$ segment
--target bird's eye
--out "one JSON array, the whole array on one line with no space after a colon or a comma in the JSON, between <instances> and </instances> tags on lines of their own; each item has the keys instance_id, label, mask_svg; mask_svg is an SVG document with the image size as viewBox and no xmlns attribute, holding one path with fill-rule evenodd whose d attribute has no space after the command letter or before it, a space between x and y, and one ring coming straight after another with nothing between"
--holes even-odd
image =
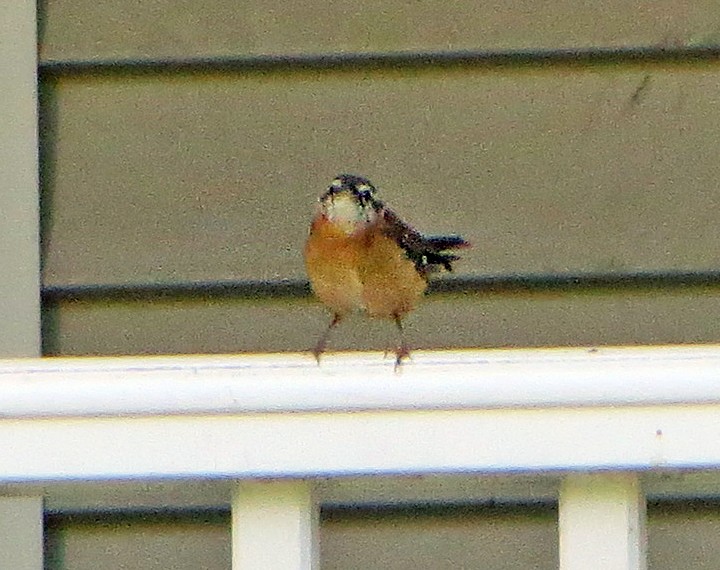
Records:
<instances>
[{"instance_id":1,"label":"bird's eye","mask_svg":"<svg viewBox=\"0 0 720 570\"><path fill-rule=\"evenodd\" d=\"M327 194L331 195L340 191L343 186L342 180L338 179L333 180L327 190Z\"/></svg>"},{"instance_id":2,"label":"bird's eye","mask_svg":"<svg viewBox=\"0 0 720 570\"><path fill-rule=\"evenodd\" d=\"M361 184L356 187L356 193L359 199L362 203L366 203L370 201L374 189L370 186L366 184Z\"/></svg>"}]
</instances>

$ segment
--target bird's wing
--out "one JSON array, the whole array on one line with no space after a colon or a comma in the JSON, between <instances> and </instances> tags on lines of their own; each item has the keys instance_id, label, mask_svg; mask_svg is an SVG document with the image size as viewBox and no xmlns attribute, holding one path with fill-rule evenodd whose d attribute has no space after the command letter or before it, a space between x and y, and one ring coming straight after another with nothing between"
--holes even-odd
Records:
<instances>
[{"instance_id":1,"label":"bird's wing","mask_svg":"<svg viewBox=\"0 0 720 570\"><path fill-rule=\"evenodd\" d=\"M383 233L394 240L405 252L408 258L414 263L417 270L424 275L442 266L446 271L452 271L451 263L460 257L447 251L471 246L468 242L458 235L436 236L425 236L403 221L391 210L376 200L375 209L382 214Z\"/></svg>"}]
</instances>

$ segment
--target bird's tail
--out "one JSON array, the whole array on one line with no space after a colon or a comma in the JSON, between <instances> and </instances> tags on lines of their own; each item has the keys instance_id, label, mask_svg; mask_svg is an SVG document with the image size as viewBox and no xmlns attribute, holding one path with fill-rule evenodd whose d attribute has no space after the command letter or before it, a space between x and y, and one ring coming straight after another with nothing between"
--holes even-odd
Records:
<instances>
[{"instance_id":1,"label":"bird's tail","mask_svg":"<svg viewBox=\"0 0 720 570\"><path fill-rule=\"evenodd\" d=\"M452 263L461 257L448 251L470 247L471 244L458 235L446 235L444 236L422 236L422 251L421 258L424 271L431 271L441 266L448 271L452 271Z\"/></svg>"}]
</instances>

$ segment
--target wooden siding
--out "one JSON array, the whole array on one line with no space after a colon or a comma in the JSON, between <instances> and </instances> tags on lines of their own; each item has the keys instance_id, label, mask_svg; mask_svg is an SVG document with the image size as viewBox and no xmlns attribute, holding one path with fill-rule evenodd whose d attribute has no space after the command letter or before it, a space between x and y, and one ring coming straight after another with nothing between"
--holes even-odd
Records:
<instances>
[{"instance_id":1,"label":"wooden siding","mask_svg":"<svg viewBox=\"0 0 720 570\"><path fill-rule=\"evenodd\" d=\"M540 514L537 507L516 509L447 509L437 515L416 513L409 509L394 514L362 513L343 515L338 513L326 516L321 526L322 570L361 568L365 570L388 567L422 569L469 567L482 560L485 568L496 570L515 568L556 568L557 527L550 510ZM108 569L141 564L145 568L166 568L171 562L175 568L196 568L200 565L211 570L229 569L230 532L221 515L202 514L178 520L148 521L141 517L107 518L96 515L86 521L71 517L55 517L50 519L48 531L48 567L54 570L96 568L99 564ZM668 570L681 567L693 570L716 566L720 561L717 549L707 547L715 540L720 522L718 504L700 502L689 505L657 504L650 507L648 525L649 563L655 570Z\"/></svg>"},{"instance_id":2,"label":"wooden siding","mask_svg":"<svg viewBox=\"0 0 720 570\"><path fill-rule=\"evenodd\" d=\"M468 2L440 3L295 3L292 7L213 1L207 3L125 2L45 1L41 6L40 49L42 87L43 195L43 283L46 288L236 281L269 285L305 279L301 250L316 197L339 171L366 174L378 185L385 201L424 232L460 232L475 245L457 265L457 275L467 282L494 276L632 275L645 272L661 276L652 290L617 289L484 295L471 286L461 295L431 298L408 322L412 345L426 347L719 342L717 298L720 279L710 278L706 287L662 289L662 276L674 272L716 272L720 264L717 134L720 130L720 99L716 96L720 63L713 50L720 33L720 12L715 3L627 2L482 5ZM100 297L45 302L44 347L48 354L100 354L303 350L326 319L320 306L299 298L271 299L261 294L255 300L206 297L128 303ZM337 333L334 348L384 348L392 335L380 324L351 322ZM446 54L470 49L476 56L427 64L421 53ZM320 59L292 60L324 53L350 58L338 66ZM363 54L402 54L397 60L362 60ZM94 70L77 64L89 61L101 62ZM181 63L206 58L209 65Z\"/></svg>"},{"instance_id":3,"label":"wooden siding","mask_svg":"<svg viewBox=\"0 0 720 570\"><path fill-rule=\"evenodd\" d=\"M720 339L720 292L700 289L681 292L590 292L582 294L502 295L454 295L429 297L406 321L407 336L411 347L420 348L649 344L710 343ZM45 353L72 355L266 352L309 350L330 319L318 302L297 299L263 300L195 300L154 302L100 301L65 302L46 312ZM395 328L385 322L351 318L335 331L329 343L330 350L385 350L395 344Z\"/></svg>"},{"instance_id":4,"label":"wooden siding","mask_svg":"<svg viewBox=\"0 0 720 570\"><path fill-rule=\"evenodd\" d=\"M461 274L691 269L702 270L720 267L720 193L716 192L720 171L716 148L720 122L720 100L716 95L719 66L668 69L612 68L488 71L466 69L401 72L282 73L214 76L81 78L57 81L54 96L56 122L51 139L53 164L49 189L51 205L44 278L47 285L224 279L274 279L304 277L300 252L316 198L337 172L364 173L379 185L384 199L424 231L458 231L476 245L457 266ZM634 102L635 91L647 81L645 92Z\"/></svg>"},{"instance_id":5,"label":"wooden siding","mask_svg":"<svg viewBox=\"0 0 720 570\"><path fill-rule=\"evenodd\" d=\"M674 45L713 45L720 39L720 13L714 0L681 3L671 0L629 2L622 0L580 3L570 0L503 2L478 2L463 0L449 3L430 0L403 2L341 0L331 3L309 0L294 3L252 1L208 0L200 3L189 0L114 1L99 3L92 0L44 0L45 14L40 55L44 60L185 57L203 56L410 50L425 51L454 49L517 50Z\"/></svg>"}]
</instances>

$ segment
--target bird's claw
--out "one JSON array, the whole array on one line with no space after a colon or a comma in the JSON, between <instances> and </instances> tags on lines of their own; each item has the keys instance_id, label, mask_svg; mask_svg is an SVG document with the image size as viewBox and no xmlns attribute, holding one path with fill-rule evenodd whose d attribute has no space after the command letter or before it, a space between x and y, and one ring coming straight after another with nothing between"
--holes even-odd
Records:
<instances>
[{"instance_id":1,"label":"bird's claw","mask_svg":"<svg viewBox=\"0 0 720 570\"><path fill-rule=\"evenodd\" d=\"M405 359L410 359L410 351L405 345L401 346L395 351L396 357L394 369L395 373L400 373L402 369L403 361Z\"/></svg>"}]
</instances>

